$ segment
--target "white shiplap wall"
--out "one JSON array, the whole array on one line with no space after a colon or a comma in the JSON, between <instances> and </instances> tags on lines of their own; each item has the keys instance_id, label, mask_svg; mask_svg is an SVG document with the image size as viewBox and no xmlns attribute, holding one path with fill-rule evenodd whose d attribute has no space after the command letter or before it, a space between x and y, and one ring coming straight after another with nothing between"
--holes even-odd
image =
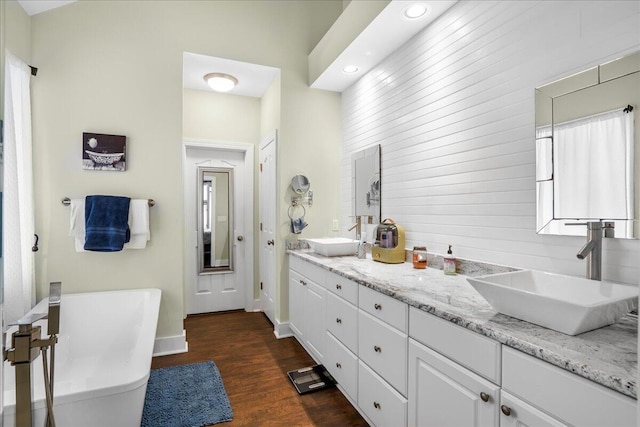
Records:
<instances>
[{"instance_id":1,"label":"white shiplap wall","mask_svg":"<svg viewBox=\"0 0 640 427\"><path fill-rule=\"evenodd\" d=\"M585 238L541 235L535 234L534 88L583 69L640 49L640 1L585 1L461 1L343 93L343 223L349 224L353 207L351 197L351 153L375 144L382 145L382 217L391 217L406 228L408 248L425 243L430 252L444 254L448 244L453 244L455 255L464 258L575 275L584 275L584 263L575 256ZM603 278L631 283L639 283L640 241L605 239Z\"/></svg>"}]
</instances>

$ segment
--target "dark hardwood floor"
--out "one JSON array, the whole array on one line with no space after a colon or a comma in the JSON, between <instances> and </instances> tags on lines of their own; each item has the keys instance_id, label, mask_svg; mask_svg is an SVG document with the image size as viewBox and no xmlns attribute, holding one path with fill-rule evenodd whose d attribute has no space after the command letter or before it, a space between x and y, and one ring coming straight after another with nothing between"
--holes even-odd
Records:
<instances>
[{"instance_id":1,"label":"dark hardwood floor","mask_svg":"<svg viewBox=\"0 0 640 427\"><path fill-rule=\"evenodd\" d=\"M233 421L219 426L362 426L368 425L337 388L299 396L287 377L287 371L316 364L294 338L275 339L272 325L263 313L247 313L243 311L235 311L187 317L185 321L189 353L152 358L152 369L212 360L218 367L234 413Z\"/></svg>"}]
</instances>

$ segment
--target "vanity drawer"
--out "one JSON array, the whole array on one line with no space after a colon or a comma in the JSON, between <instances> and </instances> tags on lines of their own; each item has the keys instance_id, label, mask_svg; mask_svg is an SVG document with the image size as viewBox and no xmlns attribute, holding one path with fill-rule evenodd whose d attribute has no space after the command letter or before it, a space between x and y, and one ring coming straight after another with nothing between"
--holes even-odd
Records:
<instances>
[{"instance_id":1,"label":"vanity drawer","mask_svg":"<svg viewBox=\"0 0 640 427\"><path fill-rule=\"evenodd\" d=\"M405 303L364 286L360 286L359 293L359 307L363 310L375 317L387 323L405 333L407 333L408 315L408 305Z\"/></svg>"},{"instance_id":2,"label":"vanity drawer","mask_svg":"<svg viewBox=\"0 0 640 427\"><path fill-rule=\"evenodd\" d=\"M567 424L580 426L637 427L637 401L565 370L511 348L503 347L503 389L550 414Z\"/></svg>"},{"instance_id":3,"label":"vanity drawer","mask_svg":"<svg viewBox=\"0 0 640 427\"><path fill-rule=\"evenodd\" d=\"M360 360L358 372L358 406L375 426L381 427L392 426L402 427L407 425L407 400L365 364Z\"/></svg>"},{"instance_id":4,"label":"vanity drawer","mask_svg":"<svg viewBox=\"0 0 640 427\"><path fill-rule=\"evenodd\" d=\"M350 397L355 401L357 400L358 359L358 358L335 337L327 331L325 345L324 366L326 367L337 382Z\"/></svg>"},{"instance_id":5,"label":"vanity drawer","mask_svg":"<svg viewBox=\"0 0 640 427\"><path fill-rule=\"evenodd\" d=\"M340 296L356 306L358 302L358 290L359 286L358 283L332 272L328 272L325 283L328 290Z\"/></svg>"},{"instance_id":6,"label":"vanity drawer","mask_svg":"<svg viewBox=\"0 0 640 427\"><path fill-rule=\"evenodd\" d=\"M357 354L358 336L358 309L353 305L328 291L326 302L326 321L327 329L340 341L353 352Z\"/></svg>"},{"instance_id":7,"label":"vanity drawer","mask_svg":"<svg viewBox=\"0 0 640 427\"><path fill-rule=\"evenodd\" d=\"M294 270L309 279L323 286L325 282L328 271L322 268L307 261L301 259L294 256L289 256L289 263L290 269Z\"/></svg>"},{"instance_id":8,"label":"vanity drawer","mask_svg":"<svg viewBox=\"0 0 640 427\"><path fill-rule=\"evenodd\" d=\"M409 335L417 341L479 374L499 385L501 380L501 344L495 341L411 306L409 317Z\"/></svg>"},{"instance_id":9,"label":"vanity drawer","mask_svg":"<svg viewBox=\"0 0 640 427\"><path fill-rule=\"evenodd\" d=\"M358 354L360 359L366 363L405 397L407 393L407 369L408 339L407 335L366 313L360 309L358 320Z\"/></svg>"}]
</instances>

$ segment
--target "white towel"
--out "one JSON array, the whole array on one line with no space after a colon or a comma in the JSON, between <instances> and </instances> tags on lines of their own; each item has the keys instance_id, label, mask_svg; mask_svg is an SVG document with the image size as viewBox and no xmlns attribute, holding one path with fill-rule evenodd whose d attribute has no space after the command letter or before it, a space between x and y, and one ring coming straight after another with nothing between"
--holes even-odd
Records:
<instances>
[{"instance_id":1,"label":"white towel","mask_svg":"<svg viewBox=\"0 0 640 427\"><path fill-rule=\"evenodd\" d=\"M147 199L132 199L130 203L128 224L130 231L130 241L124 245L123 249L142 249L146 247L146 242L150 240L149 219L149 208ZM70 225L69 236L74 237L75 248L76 252L87 252L84 250L85 236L85 203L84 199L71 199L70 208Z\"/></svg>"},{"instance_id":2,"label":"white towel","mask_svg":"<svg viewBox=\"0 0 640 427\"><path fill-rule=\"evenodd\" d=\"M70 206L70 226L69 235L74 238L76 252L85 252L84 248L85 238L85 199L71 199Z\"/></svg>"},{"instance_id":3,"label":"white towel","mask_svg":"<svg viewBox=\"0 0 640 427\"><path fill-rule=\"evenodd\" d=\"M132 199L130 203L129 214L129 218L128 222L130 231L130 241L124 245L124 249L142 249L146 247L146 242L150 240L149 219L149 207L147 199Z\"/></svg>"}]
</instances>

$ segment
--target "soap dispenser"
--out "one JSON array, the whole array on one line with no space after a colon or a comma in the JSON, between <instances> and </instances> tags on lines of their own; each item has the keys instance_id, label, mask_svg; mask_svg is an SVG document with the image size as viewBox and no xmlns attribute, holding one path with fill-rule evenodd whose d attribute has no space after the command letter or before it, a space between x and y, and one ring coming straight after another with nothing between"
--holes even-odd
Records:
<instances>
[{"instance_id":1,"label":"soap dispenser","mask_svg":"<svg viewBox=\"0 0 640 427\"><path fill-rule=\"evenodd\" d=\"M362 232L361 234L360 241L357 248L357 257L360 259L365 259L366 257L366 232Z\"/></svg>"},{"instance_id":2,"label":"soap dispenser","mask_svg":"<svg viewBox=\"0 0 640 427\"><path fill-rule=\"evenodd\" d=\"M448 246L447 256L444 257L443 262L443 268L444 274L449 275L455 275L457 274L456 269L456 258L453 256L452 251L452 245Z\"/></svg>"}]
</instances>

